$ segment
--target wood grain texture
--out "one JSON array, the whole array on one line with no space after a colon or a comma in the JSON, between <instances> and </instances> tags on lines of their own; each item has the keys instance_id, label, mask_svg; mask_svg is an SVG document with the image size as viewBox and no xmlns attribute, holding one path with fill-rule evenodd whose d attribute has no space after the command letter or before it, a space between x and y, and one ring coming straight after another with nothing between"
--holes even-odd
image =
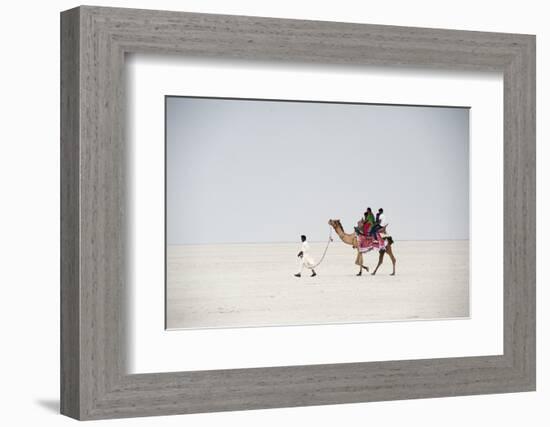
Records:
<instances>
[{"instance_id":1,"label":"wood grain texture","mask_svg":"<svg viewBox=\"0 0 550 427\"><path fill-rule=\"evenodd\" d=\"M93 419L326 404L535 390L535 37L526 35L430 29L110 8L82 7L62 13L62 187L62 376L61 385L62 413L78 419ZM179 55L256 60L359 66L366 64L448 69L501 71L504 75L504 262L504 355L494 356L225 370L130 375L126 373L125 299L128 274L126 263L126 149L124 135L124 55L128 53L170 53Z\"/></svg>"},{"instance_id":2,"label":"wood grain texture","mask_svg":"<svg viewBox=\"0 0 550 427\"><path fill-rule=\"evenodd\" d=\"M79 10L73 10L65 13L61 22L61 108L60 115L62 125L60 131L61 136L60 161L62 166L61 177L61 251L61 293L60 297L61 319L60 353L61 357L60 381L61 391L61 412L73 417L78 417L80 413L80 350L79 341L80 337L79 326L80 322L79 255L79 105L80 88L78 76L79 72Z\"/></svg>"}]
</instances>

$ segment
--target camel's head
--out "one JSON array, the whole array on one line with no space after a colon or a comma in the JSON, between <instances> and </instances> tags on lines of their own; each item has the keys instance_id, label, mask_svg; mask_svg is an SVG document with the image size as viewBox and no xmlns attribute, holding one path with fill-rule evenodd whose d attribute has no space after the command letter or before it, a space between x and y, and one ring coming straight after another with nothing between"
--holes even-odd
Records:
<instances>
[{"instance_id":1,"label":"camel's head","mask_svg":"<svg viewBox=\"0 0 550 427\"><path fill-rule=\"evenodd\" d=\"M328 224L334 228L339 227L341 227L341 224L339 219L330 219L328 222Z\"/></svg>"}]
</instances>

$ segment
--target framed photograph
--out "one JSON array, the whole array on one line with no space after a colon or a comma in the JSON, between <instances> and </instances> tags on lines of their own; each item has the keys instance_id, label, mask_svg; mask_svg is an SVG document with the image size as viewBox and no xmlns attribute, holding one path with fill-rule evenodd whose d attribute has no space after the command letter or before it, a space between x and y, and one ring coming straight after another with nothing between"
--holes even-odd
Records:
<instances>
[{"instance_id":1,"label":"framed photograph","mask_svg":"<svg viewBox=\"0 0 550 427\"><path fill-rule=\"evenodd\" d=\"M82 6L61 13L61 412L81 420L527 391L535 390L535 36L523 35Z\"/></svg>"}]
</instances>

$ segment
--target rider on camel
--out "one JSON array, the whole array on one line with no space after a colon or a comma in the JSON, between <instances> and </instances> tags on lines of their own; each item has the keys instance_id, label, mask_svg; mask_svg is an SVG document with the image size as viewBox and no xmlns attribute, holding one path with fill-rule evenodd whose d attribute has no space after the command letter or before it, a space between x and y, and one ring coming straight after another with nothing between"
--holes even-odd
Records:
<instances>
[{"instance_id":1,"label":"rider on camel","mask_svg":"<svg viewBox=\"0 0 550 427\"><path fill-rule=\"evenodd\" d=\"M373 227L375 223L375 218L370 207L368 207L366 212L364 214L364 225L363 232L365 236L368 236Z\"/></svg>"},{"instance_id":2,"label":"rider on camel","mask_svg":"<svg viewBox=\"0 0 550 427\"><path fill-rule=\"evenodd\" d=\"M372 227L370 231L370 235L375 239L377 238L377 234L383 227L382 223L383 221L385 226L385 221L382 208L380 208L376 214L374 226Z\"/></svg>"}]
</instances>

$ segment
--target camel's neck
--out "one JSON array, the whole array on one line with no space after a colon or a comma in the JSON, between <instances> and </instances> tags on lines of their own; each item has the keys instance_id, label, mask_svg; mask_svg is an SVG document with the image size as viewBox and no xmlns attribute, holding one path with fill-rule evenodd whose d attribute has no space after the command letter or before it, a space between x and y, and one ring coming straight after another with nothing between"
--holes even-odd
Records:
<instances>
[{"instance_id":1,"label":"camel's neck","mask_svg":"<svg viewBox=\"0 0 550 427\"><path fill-rule=\"evenodd\" d=\"M345 233L342 227L338 225L335 225L334 228L335 231L342 241L347 244L352 245L354 240L354 235Z\"/></svg>"}]
</instances>

